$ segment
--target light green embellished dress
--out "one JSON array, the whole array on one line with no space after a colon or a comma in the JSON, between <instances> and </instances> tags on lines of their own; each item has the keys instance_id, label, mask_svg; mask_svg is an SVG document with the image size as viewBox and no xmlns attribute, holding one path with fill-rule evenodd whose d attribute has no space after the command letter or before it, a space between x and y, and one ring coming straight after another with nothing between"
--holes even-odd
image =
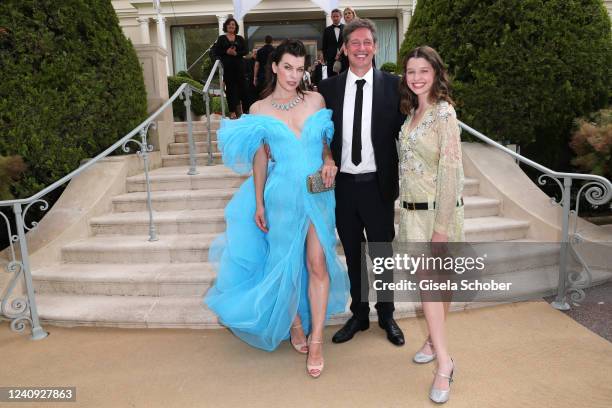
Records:
<instances>
[{"instance_id":1,"label":"light green embellished dress","mask_svg":"<svg viewBox=\"0 0 612 408\"><path fill-rule=\"evenodd\" d=\"M458 204L462 196L464 180L460 134L460 130L455 110L452 105L445 101L440 101L427 109L418 125L410 131L413 114L408 116L400 131L400 199L401 213L398 240L402 242L412 241L429 242L434 231L447 234L449 242L464 241L464 206ZM415 203L429 203L429 210L408 210L403 208L402 202Z\"/></svg>"}]
</instances>

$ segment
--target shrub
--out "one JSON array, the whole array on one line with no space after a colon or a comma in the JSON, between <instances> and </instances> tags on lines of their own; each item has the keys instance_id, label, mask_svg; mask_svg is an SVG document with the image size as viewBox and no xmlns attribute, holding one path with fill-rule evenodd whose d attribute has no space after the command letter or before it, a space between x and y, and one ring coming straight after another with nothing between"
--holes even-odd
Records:
<instances>
[{"instance_id":1,"label":"shrub","mask_svg":"<svg viewBox=\"0 0 612 408\"><path fill-rule=\"evenodd\" d=\"M392 62L385 62L380 68L381 71L384 71L390 73L397 73L399 72L397 64Z\"/></svg>"},{"instance_id":2,"label":"shrub","mask_svg":"<svg viewBox=\"0 0 612 408\"><path fill-rule=\"evenodd\" d=\"M0 4L0 70L2 76L0 90L0 155L20 155L27 164L28 169L23 178L12 187L13 195L23 198L30 196L78 167L83 158L95 156L130 131L146 117L146 95L141 67L133 47L122 31L111 3L106 0L67 0L59 2L52 0L3 0Z\"/></svg>"},{"instance_id":3,"label":"shrub","mask_svg":"<svg viewBox=\"0 0 612 408\"><path fill-rule=\"evenodd\" d=\"M216 113L220 114L222 112L221 107L221 100L220 96L212 96L211 99L211 113ZM228 114L229 110L227 106L227 99L224 99L224 104L226 114L227 112Z\"/></svg>"},{"instance_id":4,"label":"shrub","mask_svg":"<svg viewBox=\"0 0 612 408\"><path fill-rule=\"evenodd\" d=\"M170 97L183 83L188 83L197 88L198 89L202 89L203 85L197 81L185 77L171 76L168 79L168 89ZM191 101L191 111L196 115L203 115L206 113L202 95L196 92L192 92ZM173 115L183 121L186 121L186 111L184 103L185 101L179 97L173 103Z\"/></svg>"},{"instance_id":5,"label":"shrub","mask_svg":"<svg viewBox=\"0 0 612 408\"><path fill-rule=\"evenodd\" d=\"M573 134L570 145L573 150L576 154L576 158L572 159L572 164L576 166L583 171L603 176L612 180L612 109L608 108L599 111L587 118L580 118L575 121L577 129Z\"/></svg>"},{"instance_id":6,"label":"shrub","mask_svg":"<svg viewBox=\"0 0 612 408\"><path fill-rule=\"evenodd\" d=\"M0 200L9 200L14 198L10 191L12 186L23 174L27 168L21 157L17 156L4 157L0 155Z\"/></svg>"},{"instance_id":7,"label":"shrub","mask_svg":"<svg viewBox=\"0 0 612 408\"><path fill-rule=\"evenodd\" d=\"M462 120L495 139L520 142L533 159L554 168L563 167L562 159L570 158L568 145L573 119L608 105L612 80L609 71L612 64L612 50L610 20L601 0L521 0L429 0L418 3L400 51L402 56L415 46L429 45L437 49L448 66L453 82L454 98L458 103L458 114Z\"/></svg>"}]
</instances>

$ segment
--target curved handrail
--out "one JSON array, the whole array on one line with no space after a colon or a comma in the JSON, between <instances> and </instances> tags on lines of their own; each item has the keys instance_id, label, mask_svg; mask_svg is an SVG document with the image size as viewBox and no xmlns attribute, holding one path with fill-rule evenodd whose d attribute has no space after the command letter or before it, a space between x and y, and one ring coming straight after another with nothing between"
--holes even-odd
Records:
<instances>
[{"instance_id":1,"label":"curved handrail","mask_svg":"<svg viewBox=\"0 0 612 408\"><path fill-rule=\"evenodd\" d=\"M559 257L559 273L556 299L551 305L560 310L569 310L570 306L566 299L569 293L572 300L577 301L584 299L585 295L579 280L568 273L567 257L571 254L584 268L578 274L581 278L584 274L585 282L590 282L592 274L588 265L572 244L576 242L580 242L581 238L577 231L578 222L573 222L573 230L571 240L569 232L571 216L577 221L581 194L585 195L587 201L593 205L602 205L608 203L612 198L612 183L604 177L590 174L557 172L539 164L503 146L462 122L459 122L460 127L487 144L496 148L511 156L520 162L538 170L543 173L538 179L538 183L543 186L546 182L546 178L554 180L561 190L561 197L559 201L551 199L553 203L560 205L562 209L561 246ZM589 181L581 186L575 198L575 209L571 210L571 187L574 179Z\"/></svg>"},{"instance_id":2,"label":"curved handrail","mask_svg":"<svg viewBox=\"0 0 612 408\"><path fill-rule=\"evenodd\" d=\"M567 173L554 171L519 154L507 148L460 121L459 122L460 127L479 139L488 144L508 154L517 160L540 171L556 178L565 178L567 177L575 179L588 180L601 182L605 186L607 187L607 202L612 198L612 183L604 177L596 175L577 173Z\"/></svg>"},{"instance_id":3,"label":"curved handrail","mask_svg":"<svg viewBox=\"0 0 612 408\"><path fill-rule=\"evenodd\" d=\"M73 178L104 158L114 151L119 148L127 141L151 124L159 115L183 93L186 87L202 95L202 91L187 83L183 83L165 103L139 125L122 138L92 159L83 164L73 171L42 190L35 194L27 198L21 199L0 201L0 207L7 206L11 206L15 204L27 204L35 201L69 181Z\"/></svg>"}]
</instances>

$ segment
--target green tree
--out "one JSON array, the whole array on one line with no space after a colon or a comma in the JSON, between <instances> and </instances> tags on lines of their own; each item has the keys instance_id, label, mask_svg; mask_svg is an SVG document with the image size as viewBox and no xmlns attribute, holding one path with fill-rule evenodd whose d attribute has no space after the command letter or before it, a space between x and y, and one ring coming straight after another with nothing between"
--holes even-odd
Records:
<instances>
[{"instance_id":1,"label":"green tree","mask_svg":"<svg viewBox=\"0 0 612 408\"><path fill-rule=\"evenodd\" d=\"M493 138L518 142L528 149L529 156L552 167L564 167L568 162L568 145L573 119L606 106L609 100L611 87L612 46L610 20L602 0L420 0L400 51L401 56L417 45L429 45L437 49L449 68L459 115L462 120Z\"/></svg>"},{"instance_id":2,"label":"green tree","mask_svg":"<svg viewBox=\"0 0 612 408\"><path fill-rule=\"evenodd\" d=\"M146 95L141 67L131 43L123 34L110 0L3 0L0 4L0 71L3 77L0 86L0 156L20 155L29 167L21 180L13 186L13 195L23 198L31 195L75 169L83 158L94 156L109 146L132 129L146 117Z\"/></svg>"}]
</instances>

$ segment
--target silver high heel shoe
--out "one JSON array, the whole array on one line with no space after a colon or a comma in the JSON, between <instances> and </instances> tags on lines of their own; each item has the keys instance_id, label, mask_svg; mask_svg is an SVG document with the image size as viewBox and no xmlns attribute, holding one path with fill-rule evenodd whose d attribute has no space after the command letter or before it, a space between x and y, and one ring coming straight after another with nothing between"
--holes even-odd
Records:
<instances>
[{"instance_id":1,"label":"silver high heel shoe","mask_svg":"<svg viewBox=\"0 0 612 408\"><path fill-rule=\"evenodd\" d=\"M450 393L450 385L453 381L453 377L455 366L454 362L451 358L453 364L453 368L451 371L450 375L442 374L434 370L435 375L448 379L449 383L449 389L445 390L437 389L432 386L430 390L429 398L434 402L440 404L446 403L449 399Z\"/></svg>"},{"instance_id":2,"label":"silver high heel shoe","mask_svg":"<svg viewBox=\"0 0 612 408\"><path fill-rule=\"evenodd\" d=\"M432 355L424 353L419 350L413 357L413 362L417 363L418 364L424 364L428 363L432 361L436 358L436 354L435 351ZM428 340L425 342L433 349L433 344Z\"/></svg>"}]
</instances>

